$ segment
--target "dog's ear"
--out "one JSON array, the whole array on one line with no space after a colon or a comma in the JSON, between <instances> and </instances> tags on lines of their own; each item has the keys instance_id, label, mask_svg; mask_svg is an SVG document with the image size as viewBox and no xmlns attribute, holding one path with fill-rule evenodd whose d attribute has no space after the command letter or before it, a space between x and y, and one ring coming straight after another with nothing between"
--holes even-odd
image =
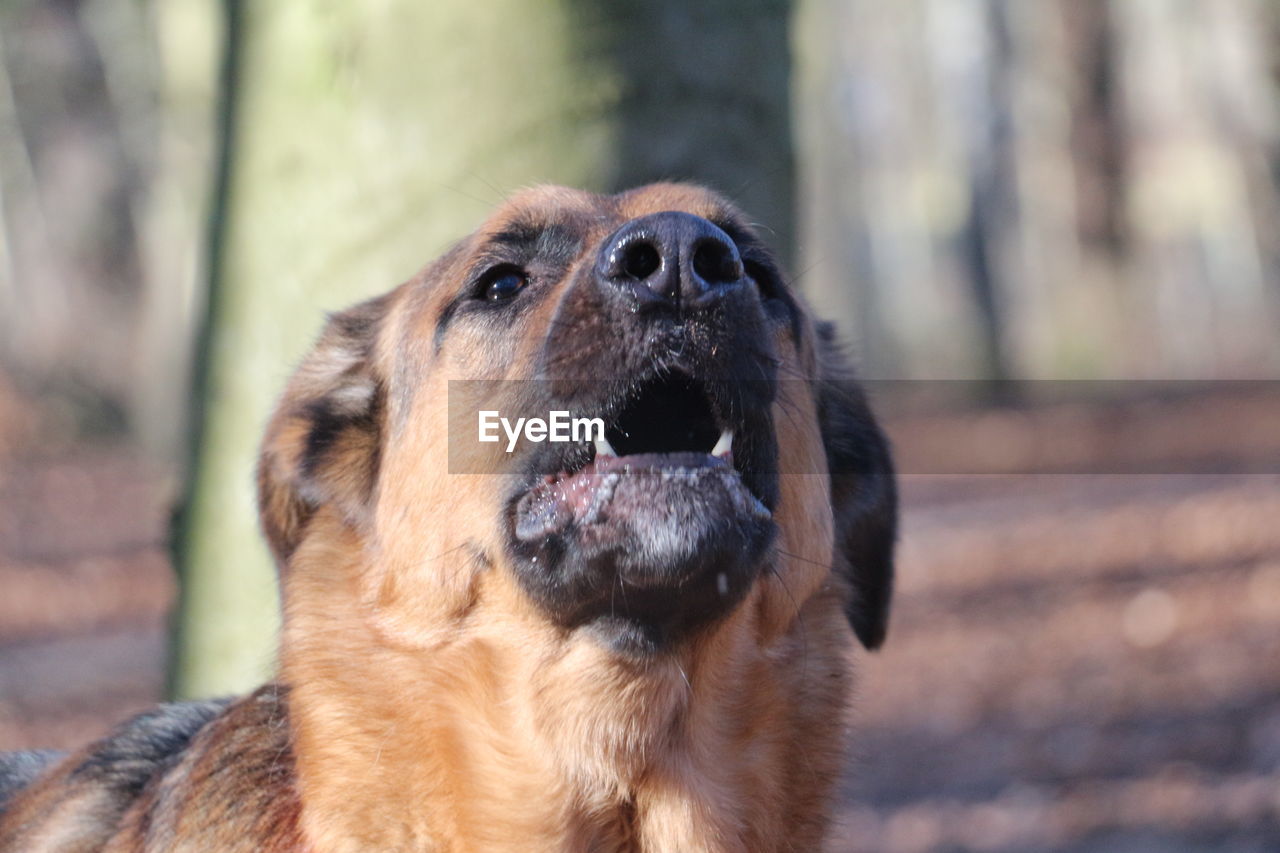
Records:
<instances>
[{"instance_id":1,"label":"dog's ear","mask_svg":"<svg viewBox=\"0 0 1280 853\"><path fill-rule=\"evenodd\" d=\"M317 508L329 503L352 524L367 523L379 468L385 389L373 362L378 330L390 299L385 295L331 316L316 344L293 374L268 425L261 448L258 469L259 521L278 565L282 570Z\"/></svg>"},{"instance_id":2,"label":"dog's ear","mask_svg":"<svg viewBox=\"0 0 1280 853\"><path fill-rule=\"evenodd\" d=\"M846 612L856 635L868 650L881 646L887 630L894 575L894 554L897 526L897 491L888 442L874 419L861 387L856 383L846 357L839 344L833 323L818 324L818 353L821 375L818 393L818 414L830 473L834 522L834 570L848 580L852 591Z\"/></svg>"}]
</instances>

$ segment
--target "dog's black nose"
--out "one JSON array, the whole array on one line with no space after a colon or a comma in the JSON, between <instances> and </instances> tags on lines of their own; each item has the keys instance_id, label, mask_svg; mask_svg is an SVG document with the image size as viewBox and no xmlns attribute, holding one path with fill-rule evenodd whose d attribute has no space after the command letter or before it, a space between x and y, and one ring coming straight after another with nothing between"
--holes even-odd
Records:
<instances>
[{"instance_id":1,"label":"dog's black nose","mask_svg":"<svg viewBox=\"0 0 1280 853\"><path fill-rule=\"evenodd\" d=\"M743 282L743 265L736 245L724 231L708 220L684 212L660 212L629 221L605 240L597 259L596 278L602 288L627 293L640 308L661 306L706 307Z\"/></svg>"}]
</instances>

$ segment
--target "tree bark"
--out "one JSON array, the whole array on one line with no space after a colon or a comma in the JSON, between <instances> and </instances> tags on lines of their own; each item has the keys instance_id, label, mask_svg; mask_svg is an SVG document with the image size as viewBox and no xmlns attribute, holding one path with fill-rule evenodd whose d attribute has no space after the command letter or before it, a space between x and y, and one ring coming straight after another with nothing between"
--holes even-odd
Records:
<instances>
[{"instance_id":1,"label":"tree bark","mask_svg":"<svg viewBox=\"0 0 1280 853\"><path fill-rule=\"evenodd\" d=\"M792 218L787 3L767 0L673 0L422 2L411 0L340 4L309 0L256 3L226 0L232 29L224 101L224 194L215 206L207 329L196 357L204 425L193 448L190 488L175 542L182 592L171 684L176 696L241 691L269 673L276 622L275 582L256 527L252 478L258 435L290 368L320 328L323 314L391 288L476 224L503 195L523 185L550 181L607 191L661 178L700 180L737 198L789 253Z\"/></svg>"}]
</instances>

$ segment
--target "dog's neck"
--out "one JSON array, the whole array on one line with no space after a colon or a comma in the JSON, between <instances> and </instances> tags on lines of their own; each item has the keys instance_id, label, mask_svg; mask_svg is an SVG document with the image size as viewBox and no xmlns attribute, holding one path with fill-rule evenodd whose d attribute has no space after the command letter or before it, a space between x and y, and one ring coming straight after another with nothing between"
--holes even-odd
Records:
<instances>
[{"instance_id":1,"label":"dog's neck","mask_svg":"<svg viewBox=\"0 0 1280 853\"><path fill-rule=\"evenodd\" d=\"M755 840L779 837L779 826L805 827L791 837L799 850L817 846L830 782L839 770L841 719L817 719L813 709L841 708L847 685L840 641L812 643L815 630L847 634L835 594L818 593L806 604L802 617L808 640L786 635L764 646L752 599L695 642L645 662L627 661L586 637L551 629L534 614L503 607L495 618L462 617L449 638L428 649L408 647L372 625L359 606L360 549L352 533L334 520L323 547L300 547L286 585L287 626L282 653L282 678L292 686L291 715L306 834L317 853L400 850L523 850L710 851L763 849ZM804 731L803 750L788 736Z\"/></svg>"}]
</instances>

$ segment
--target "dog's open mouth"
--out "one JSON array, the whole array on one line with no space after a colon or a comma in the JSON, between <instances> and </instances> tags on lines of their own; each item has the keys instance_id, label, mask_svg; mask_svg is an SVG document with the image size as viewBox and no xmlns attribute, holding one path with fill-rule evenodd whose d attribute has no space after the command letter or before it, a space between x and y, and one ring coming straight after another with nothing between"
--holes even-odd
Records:
<instances>
[{"instance_id":1,"label":"dog's open mouth","mask_svg":"<svg viewBox=\"0 0 1280 853\"><path fill-rule=\"evenodd\" d=\"M540 459L545 466L512 502L512 547L524 587L567 628L590 625L617 648L652 649L731 610L751 586L775 531L770 501L776 492L773 434L766 401L744 405L744 388L703 383L682 373L643 381L608 402L604 436L566 455Z\"/></svg>"},{"instance_id":2,"label":"dog's open mouth","mask_svg":"<svg viewBox=\"0 0 1280 853\"><path fill-rule=\"evenodd\" d=\"M642 385L606 431L606 440L596 442L597 458L631 458L633 465L649 458L661 465L661 458L669 456L709 456L713 459L731 460L734 429L730 426L720 426L712 411L706 386L682 374L674 374Z\"/></svg>"},{"instance_id":3,"label":"dog's open mouth","mask_svg":"<svg viewBox=\"0 0 1280 853\"><path fill-rule=\"evenodd\" d=\"M562 454L530 457L534 466L510 503L513 553L524 588L565 627L589 626L617 649L650 650L729 611L748 592L776 530L771 510L776 497L776 447L765 387L702 382L679 372L641 381L618 395L604 395L605 435Z\"/></svg>"},{"instance_id":4,"label":"dog's open mouth","mask_svg":"<svg viewBox=\"0 0 1280 853\"><path fill-rule=\"evenodd\" d=\"M666 490L707 490L707 498L730 497L733 513L768 520L770 512L742 481L742 462L735 463L734 440L741 428L728 424L714 413L707 385L678 372L644 383L629 395L616 416L608 420L604 437L597 437L585 461L542 476L542 480L526 493L517 506L515 533L522 541L534 541L576 527L580 530L612 522L632 507L617 495L622 482L652 493L653 500L661 501Z\"/></svg>"}]
</instances>

